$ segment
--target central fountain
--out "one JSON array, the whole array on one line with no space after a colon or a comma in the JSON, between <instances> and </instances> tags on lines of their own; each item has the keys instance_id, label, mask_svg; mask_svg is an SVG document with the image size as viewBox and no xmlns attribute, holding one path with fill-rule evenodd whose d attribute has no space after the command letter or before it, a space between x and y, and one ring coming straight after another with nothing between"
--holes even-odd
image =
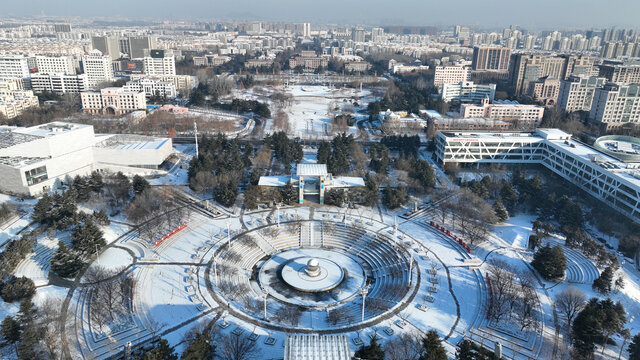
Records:
<instances>
[{"instance_id":1,"label":"central fountain","mask_svg":"<svg viewBox=\"0 0 640 360\"><path fill-rule=\"evenodd\" d=\"M305 256L292 259L285 263L281 271L282 278L286 284L299 291L306 292L324 292L333 289L339 285L344 278L344 271L338 264L328 259L324 258L308 257Z\"/></svg>"}]
</instances>

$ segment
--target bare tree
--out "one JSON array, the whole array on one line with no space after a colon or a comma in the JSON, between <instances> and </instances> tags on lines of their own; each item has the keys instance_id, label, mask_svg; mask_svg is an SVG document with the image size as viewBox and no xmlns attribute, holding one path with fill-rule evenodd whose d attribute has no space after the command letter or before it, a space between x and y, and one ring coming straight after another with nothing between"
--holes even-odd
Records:
<instances>
[{"instance_id":1,"label":"bare tree","mask_svg":"<svg viewBox=\"0 0 640 360\"><path fill-rule=\"evenodd\" d=\"M299 320L302 315L302 311L299 307L295 306L283 306L276 310L273 316L278 322L282 322L288 324L292 326L296 326L298 324Z\"/></svg>"},{"instance_id":2,"label":"bare tree","mask_svg":"<svg viewBox=\"0 0 640 360\"><path fill-rule=\"evenodd\" d=\"M536 318L535 308L537 301L537 297L534 285L534 278L530 272L520 272L520 283L517 289L517 303L516 305L517 315L520 322L521 330L534 328L537 323Z\"/></svg>"},{"instance_id":3,"label":"bare tree","mask_svg":"<svg viewBox=\"0 0 640 360\"><path fill-rule=\"evenodd\" d=\"M570 329L573 321L575 317L584 307L586 303L586 296L582 291L575 287L569 286L564 290L557 295L555 301L556 305L558 309L567 319L567 328Z\"/></svg>"},{"instance_id":4,"label":"bare tree","mask_svg":"<svg viewBox=\"0 0 640 360\"><path fill-rule=\"evenodd\" d=\"M418 360L424 351L420 335L416 333L402 333L402 334L386 342L384 347L385 359L390 360Z\"/></svg>"},{"instance_id":5,"label":"bare tree","mask_svg":"<svg viewBox=\"0 0 640 360\"><path fill-rule=\"evenodd\" d=\"M226 360L249 360L256 359L260 357L261 352L255 341L251 341L248 337L241 336L237 336L233 334L221 334L217 341L220 358Z\"/></svg>"},{"instance_id":6,"label":"bare tree","mask_svg":"<svg viewBox=\"0 0 640 360\"><path fill-rule=\"evenodd\" d=\"M493 259L489 261L488 277L490 281L490 298L487 307L487 315L489 319L497 323L510 313L513 302L511 300L515 283L515 269L510 265L503 261Z\"/></svg>"}]
</instances>

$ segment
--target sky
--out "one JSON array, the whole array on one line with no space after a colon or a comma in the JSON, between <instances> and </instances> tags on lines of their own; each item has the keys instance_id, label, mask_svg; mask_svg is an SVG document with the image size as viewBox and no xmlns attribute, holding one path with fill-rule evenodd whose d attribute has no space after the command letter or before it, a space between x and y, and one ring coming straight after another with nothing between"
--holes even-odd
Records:
<instances>
[{"instance_id":1,"label":"sky","mask_svg":"<svg viewBox=\"0 0 640 360\"><path fill-rule=\"evenodd\" d=\"M181 20L257 20L287 22L309 22L317 24L408 25L445 25L460 24L490 28L498 28L513 24L532 29L609 27L613 26L639 28L640 0L456 0L452 1L444 0L178 0L111 0L107 1L87 0L31 0L27 2L2 0L2 12L7 15L20 16L42 15L57 16L93 16Z\"/></svg>"}]
</instances>

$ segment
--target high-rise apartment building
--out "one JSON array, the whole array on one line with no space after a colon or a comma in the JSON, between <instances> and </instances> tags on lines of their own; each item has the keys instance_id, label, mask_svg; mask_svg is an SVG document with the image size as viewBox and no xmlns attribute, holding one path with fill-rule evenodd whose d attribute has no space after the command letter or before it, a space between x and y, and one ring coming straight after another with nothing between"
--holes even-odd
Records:
<instances>
[{"instance_id":1,"label":"high-rise apartment building","mask_svg":"<svg viewBox=\"0 0 640 360\"><path fill-rule=\"evenodd\" d=\"M68 56L39 56L41 55L35 57L36 68L39 73L46 74L67 74L71 75L76 74L76 68L75 63L72 57Z\"/></svg>"},{"instance_id":2,"label":"high-rise apartment building","mask_svg":"<svg viewBox=\"0 0 640 360\"><path fill-rule=\"evenodd\" d=\"M129 47L125 53L128 54L131 59L143 58L149 50L157 48L156 39L154 36L131 36L127 37Z\"/></svg>"},{"instance_id":3,"label":"high-rise apartment building","mask_svg":"<svg viewBox=\"0 0 640 360\"><path fill-rule=\"evenodd\" d=\"M610 83L596 89L589 115L589 119L601 124L605 129L609 129L622 126L627 123L640 123L640 84L623 85Z\"/></svg>"},{"instance_id":4,"label":"high-rise apartment building","mask_svg":"<svg viewBox=\"0 0 640 360\"><path fill-rule=\"evenodd\" d=\"M21 55L4 55L0 57L0 78L24 78L29 76L29 72L28 59Z\"/></svg>"},{"instance_id":5,"label":"high-rise apartment building","mask_svg":"<svg viewBox=\"0 0 640 360\"><path fill-rule=\"evenodd\" d=\"M591 111L592 103L596 89L603 87L607 82L607 78L591 76L589 77L583 76L572 76L567 79L560 82L560 91L558 97L558 106L566 112L585 111Z\"/></svg>"},{"instance_id":6,"label":"high-rise apartment building","mask_svg":"<svg viewBox=\"0 0 640 360\"><path fill-rule=\"evenodd\" d=\"M88 88L92 89L102 82L113 81L114 75L111 56L104 55L98 50L92 50L92 51L82 56L83 62L83 66L84 72L87 76L87 84Z\"/></svg>"},{"instance_id":7,"label":"high-rise apartment building","mask_svg":"<svg viewBox=\"0 0 640 360\"><path fill-rule=\"evenodd\" d=\"M589 56L575 55L562 55L558 56L535 54L513 54L510 69L510 82L512 90L515 95L521 95L527 92L531 83L548 76L561 80L573 75L590 75L595 59Z\"/></svg>"},{"instance_id":8,"label":"high-rise apartment building","mask_svg":"<svg viewBox=\"0 0 640 360\"><path fill-rule=\"evenodd\" d=\"M113 60L120 58L120 46L119 39L114 36L93 36L91 40L92 40L92 48L95 50L99 50L103 55L107 55Z\"/></svg>"},{"instance_id":9,"label":"high-rise apartment building","mask_svg":"<svg viewBox=\"0 0 640 360\"><path fill-rule=\"evenodd\" d=\"M145 73L149 75L176 75L175 62L175 58L174 54L170 51L164 50L149 50L147 55L144 58L144 63Z\"/></svg>"},{"instance_id":10,"label":"high-rise apartment building","mask_svg":"<svg viewBox=\"0 0 640 360\"><path fill-rule=\"evenodd\" d=\"M610 82L619 83L640 83L640 64L605 63L599 66L599 76L607 78Z\"/></svg>"},{"instance_id":11,"label":"high-rise apartment building","mask_svg":"<svg viewBox=\"0 0 640 360\"><path fill-rule=\"evenodd\" d=\"M352 30L351 37L354 42L364 42L365 40L365 30L362 28L353 28Z\"/></svg>"},{"instance_id":12,"label":"high-rise apartment building","mask_svg":"<svg viewBox=\"0 0 640 360\"><path fill-rule=\"evenodd\" d=\"M436 66L434 76L434 86L440 87L445 84L456 84L461 82L470 81L470 68L460 65L454 65L452 66Z\"/></svg>"},{"instance_id":13,"label":"high-rise apartment building","mask_svg":"<svg viewBox=\"0 0 640 360\"><path fill-rule=\"evenodd\" d=\"M511 49L502 47L481 47L475 46L473 53L472 69L478 71L496 71L505 72L509 70L509 66L511 51Z\"/></svg>"}]
</instances>

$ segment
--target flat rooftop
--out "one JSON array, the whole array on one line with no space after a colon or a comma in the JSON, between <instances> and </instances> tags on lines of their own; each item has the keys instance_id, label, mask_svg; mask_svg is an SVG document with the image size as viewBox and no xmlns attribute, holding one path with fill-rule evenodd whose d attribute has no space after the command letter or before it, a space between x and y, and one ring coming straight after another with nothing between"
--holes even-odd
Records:
<instances>
[{"instance_id":1,"label":"flat rooftop","mask_svg":"<svg viewBox=\"0 0 640 360\"><path fill-rule=\"evenodd\" d=\"M42 137L28 134L23 134L12 131L6 131L0 132L0 149L8 148L17 145L30 142Z\"/></svg>"},{"instance_id":2,"label":"flat rooftop","mask_svg":"<svg viewBox=\"0 0 640 360\"><path fill-rule=\"evenodd\" d=\"M169 141L171 141L167 138L156 138L147 136L133 135L98 135L96 139L95 147L103 148L107 148L119 150L155 150L159 149Z\"/></svg>"},{"instance_id":3,"label":"flat rooftop","mask_svg":"<svg viewBox=\"0 0 640 360\"><path fill-rule=\"evenodd\" d=\"M62 122L52 122L45 124L39 125L27 128L21 128L14 131L14 133L18 133L38 137L47 137L54 136L83 128L92 127L92 125L79 124Z\"/></svg>"},{"instance_id":4,"label":"flat rooftop","mask_svg":"<svg viewBox=\"0 0 640 360\"><path fill-rule=\"evenodd\" d=\"M13 157L0 157L0 164L15 168L19 168L37 163L47 159L43 158L31 157L23 157L19 156Z\"/></svg>"},{"instance_id":5,"label":"flat rooftop","mask_svg":"<svg viewBox=\"0 0 640 360\"><path fill-rule=\"evenodd\" d=\"M636 162L624 162L604 153L593 147L578 141L571 139L570 134L558 129L539 129L534 132L525 132L521 133L513 132L506 132L502 133L498 132L443 131L442 134L449 138L462 139L484 139L486 140L497 139L509 141L515 141L524 139L528 139L532 142L543 141L564 152L569 153L575 158L580 159L587 163L598 166L613 176L631 183L636 187L640 187L640 163Z\"/></svg>"}]
</instances>

